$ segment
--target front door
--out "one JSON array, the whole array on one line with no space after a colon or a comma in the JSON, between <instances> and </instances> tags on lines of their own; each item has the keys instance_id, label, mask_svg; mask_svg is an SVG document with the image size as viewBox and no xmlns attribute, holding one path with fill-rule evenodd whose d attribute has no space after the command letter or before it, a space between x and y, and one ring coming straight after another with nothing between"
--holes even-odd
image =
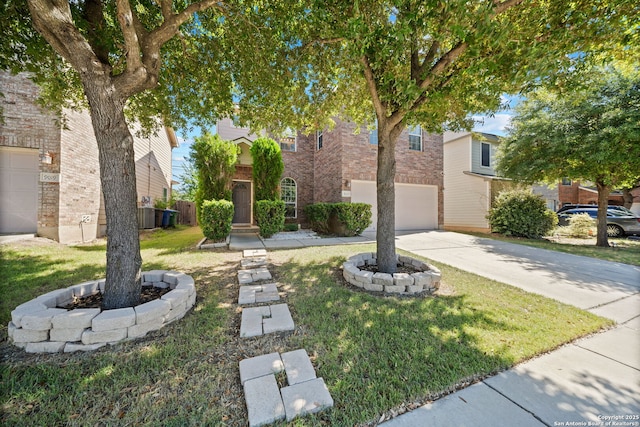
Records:
<instances>
[{"instance_id":1,"label":"front door","mask_svg":"<svg viewBox=\"0 0 640 427\"><path fill-rule=\"evenodd\" d=\"M244 224L249 224L251 220L251 182L235 182L233 186L232 199L234 206L234 212L233 223Z\"/></svg>"}]
</instances>

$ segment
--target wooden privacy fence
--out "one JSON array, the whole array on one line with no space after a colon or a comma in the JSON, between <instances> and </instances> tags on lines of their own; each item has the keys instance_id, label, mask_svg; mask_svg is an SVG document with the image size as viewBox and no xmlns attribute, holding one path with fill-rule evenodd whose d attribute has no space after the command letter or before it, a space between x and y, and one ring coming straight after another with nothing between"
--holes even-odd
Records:
<instances>
[{"instance_id":1,"label":"wooden privacy fence","mask_svg":"<svg viewBox=\"0 0 640 427\"><path fill-rule=\"evenodd\" d=\"M175 210L180 211L177 220L178 224L194 226L197 225L196 212L196 206L194 202L182 201L175 201Z\"/></svg>"}]
</instances>

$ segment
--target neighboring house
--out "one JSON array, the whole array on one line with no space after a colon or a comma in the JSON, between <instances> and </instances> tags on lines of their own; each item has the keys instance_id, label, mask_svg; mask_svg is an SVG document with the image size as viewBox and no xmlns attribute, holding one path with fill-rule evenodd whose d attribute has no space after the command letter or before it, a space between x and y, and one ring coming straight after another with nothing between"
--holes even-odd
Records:
<instances>
[{"instance_id":1,"label":"neighboring house","mask_svg":"<svg viewBox=\"0 0 640 427\"><path fill-rule=\"evenodd\" d=\"M485 133L465 132L444 132L444 228L450 230L485 232L491 232L487 216L495 198L501 191L514 188L514 184L510 180L497 176L495 169L496 155L499 144L499 138L495 135ZM533 186L534 193L539 194L547 201L547 206L551 209L555 209L557 204L557 191L543 186Z\"/></svg>"},{"instance_id":2,"label":"neighboring house","mask_svg":"<svg viewBox=\"0 0 640 427\"><path fill-rule=\"evenodd\" d=\"M281 193L287 207L287 222L308 225L303 209L306 205L319 202L362 202L371 204L373 216L370 230L376 230L377 207L376 196L377 143L375 131L370 132L364 127L356 134L357 127L352 123L337 121L333 129L305 135L299 132L292 132L279 139L285 168L281 179ZM437 229L441 227L443 219L442 196L442 135L427 134L418 127L403 131L397 142L396 155L397 168L395 184L396 194L396 230ZM233 200L235 207L234 225L253 224L254 189L252 181L250 147L256 135L250 135L248 130L235 127L231 119L221 119L217 125L217 132L222 139L235 141L240 147L242 152L233 181Z\"/></svg>"},{"instance_id":3,"label":"neighboring house","mask_svg":"<svg viewBox=\"0 0 640 427\"><path fill-rule=\"evenodd\" d=\"M559 184L559 195L560 207L569 204L589 204L598 205L598 193L597 188L593 185L582 184L578 181L573 181L565 177ZM612 191L609 196L608 201L608 205L624 205L624 200L623 193L619 191Z\"/></svg>"},{"instance_id":4,"label":"neighboring house","mask_svg":"<svg viewBox=\"0 0 640 427\"><path fill-rule=\"evenodd\" d=\"M37 105L38 89L24 74L16 75L0 71L0 91L4 96L2 100L3 120L0 124L0 234L33 233L65 243L72 243L92 240L106 233L106 221L101 191L97 144L88 112L65 111L67 119L63 127L56 116L42 109ZM153 204L155 199L169 200L171 192L171 150L178 145L172 129L162 129L157 136L145 137L135 137L135 128L134 132L137 185L139 205Z\"/></svg>"}]
</instances>

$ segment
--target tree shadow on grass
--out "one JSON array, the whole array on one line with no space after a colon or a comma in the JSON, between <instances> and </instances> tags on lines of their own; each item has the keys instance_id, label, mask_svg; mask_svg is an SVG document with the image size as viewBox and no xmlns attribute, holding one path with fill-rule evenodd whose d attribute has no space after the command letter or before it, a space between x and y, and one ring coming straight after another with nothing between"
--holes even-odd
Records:
<instances>
[{"instance_id":1,"label":"tree shadow on grass","mask_svg":"<svg viewBox=\"0 0 640 427\"><path fill-rule=\"evenodd\" d=\"M5 410L0 416L0 424L61 425L67 424L108 425L142 424L163 425L219 425L246 426L246 411L243 397L230 386L239 382L238 357L234 352L238 332L229 328L229 320L236 318L235 305L238 285L235 274L239 264L237 255L230 254L214 263L203 262L182 271L194 277L197 290L196 306L182 319L136 340L102 348L94 352L65 354L27 355L20 350L10 349L8 343L0 343L0 353L12 351L11 358L2 358L12 363L0 367L0 401Z\"/></svg>"},{"instance_id":2,"label":"tree shadow on grass","mask_svg":"<svg viewBox=\"0 0 640 427\"><path fill-rule=\"evenodd\" d=\"M0 324L6 325L10 319L10 313L16 306L53 290L66 287L89 280L98 279L104 276L104 266L97 264L80 264L70 265L67 261L47 255L31 255L27 258L15 251L3 248L0 260L0 304Z\"/></svg>"},{"instance_id":3,"label":"tree shadow on grass","mask_svg":"<svg viewBox=\"0 0 640 427\"><path fill-rule=\"evenodd\" d=\"M335 408L324 416L328 422L349 425L378 417L381 413L405 403L436 398L512 366L516 358L507 348L496 343L496 352L488 351L490 345L475 334L475 330L487 329L508 331L519 327L495 320L491 313L480 311L470 306L465 295L404 297L370 294L350 287L341 280L341 270L335 268L345 259L336 256L325 263L300 264L293 260L281 265L279 283L286 286L292 314L304 332L296 337L300 347L315 355L318 375L324 378L336 403Z\"/></svg>"}]
</instances>

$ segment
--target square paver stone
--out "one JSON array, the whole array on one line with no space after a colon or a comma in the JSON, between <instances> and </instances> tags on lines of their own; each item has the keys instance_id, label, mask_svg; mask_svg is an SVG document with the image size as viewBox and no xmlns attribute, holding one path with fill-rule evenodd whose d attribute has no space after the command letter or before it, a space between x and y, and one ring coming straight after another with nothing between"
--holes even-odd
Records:
<instances>
[{"instance_id":1,"label":"square paver stone","mask_svg":"<svg viewBox=\"0 0 640 427\"><path fill-rule=\"evenodd\" d=\"M245 286L240 286L238 304L242 305L247 304L252 304L256 302L256 293L262 291L262 285L247 285Z\"/></svg>"},{"instance_id":2,"label":"square paver stone","mask_svg":"<svg viewBox=\"0 0 640 427\"><path fill-rule=\"evenodd\" d=\"M285 387L280 390L285 408L287 422L295 418L306 414L318 412L326 408L332 407L334 403L332 398L322 378L317 378L312 380L294 385Z\"/></svg>"},{"instance_id":3,"label":"square paver stone","mask_svg":"<svg viewBox=\"0 0 640 427\"><path fill-rule=\"evenodd\" d=\"M243 256L244 258L253 257L262 257L266 256L267 252L266 249L246 249L248 250L243 250Z\"/></svg>"},{"instance_id":4,"label":"square paver stone","mask_svg":"<svg viewBox=\"0 0 640 427\"><path fill-rule=\"evenodd\" d=\"M249 427L255 427L273 423L277 421L285 418L285 411L282 399L278 390L277 382L274 375L272 374L249 380L244 383L244 390L247 407L249 423Z\"/></svg>"},{"instance_id":5,"label":"square paver stone","mask_svg":"<svg viewBox=\"0 0 640 427\"><path fill-rule=\"evenodd\" d=\"M280 298L277 287L276 283L262 284L260 291L255 293L255 303L274 301L278 301Z\"/></svg>"},{"instance_id":6,"label":"square paver stone","mask_svg":"<svg viewBox=\"0 0 640 427\"><path fill-rule=\"evenodd\" d=\"M254 281L264 280L268 280L272 279L272 275L266 267L260 267L256 269L246 270L244 271L250 271L252 277Z\"/></svg>"},{"instance_id":7,"label":"square paver stone","mask_svg":"<svg viewBox=\"0 0 640 427\"><path fill-rule=\"evenodd\" d=\"M241 383L243 384L249 380L268 375L281 372L284 370L284 366L279 354L278 352L268 354L254 357L242 360L239 364L240 375Z\"/></svg>"},{"instance_id":8,"label":"square paver stone","mask_svg":"<svg viewBox=\"0 0 640 427\"><path fill-rule=\"evenodd\" d=\"M305 349L300 349L294 351L283 353L281 356L287 377L287 381L289 385L293 385L311 380L316 378L315 370Z\"/></svg>"},{"instance_id":9,"label":"square paver stone","mask_svg":"<svg viewBox=\"0 0 640 427\"><path fill-rule=\"evenodd\" d=\"M251 337L263 335L263 318L271 315L270 308L269 306L262 306L260 307L244 308L242 312L240 331L240 337Z\"/></svg>"},{"instance_id":10,"label":"square paver stone","mask_svg":"<svg viewBox=\"0 0 640 427\"><path fill-rule=\"evenodd\" d=\"M241 285L250 283L254 281L253 277L250 271L248 270L241 270L237 273L238 279L238 281Z\"/></svg>"},{"instance_id":11,"label":"square paver stone","mask_svg":"<svg viewBox=\"0 0 640 427\"><path fill-rule=\"evenodd\" d=\"M264 266L268 263L267 262L266 257L254 257L250 258L243 258L241 261L241 267L244 268L254 268Z\"/></svg>"},{"instance_id":12,"label":"square paver stone","mask_svg":"<svg viewBox=\"0 0 640 427\"><path fill-rule=\"evenodd\" d=\"M263 333L265 334L275 332L294 330L295 326L287 304L270 305L271 317L263 319Z\"/></svg>"}]
</instances>

